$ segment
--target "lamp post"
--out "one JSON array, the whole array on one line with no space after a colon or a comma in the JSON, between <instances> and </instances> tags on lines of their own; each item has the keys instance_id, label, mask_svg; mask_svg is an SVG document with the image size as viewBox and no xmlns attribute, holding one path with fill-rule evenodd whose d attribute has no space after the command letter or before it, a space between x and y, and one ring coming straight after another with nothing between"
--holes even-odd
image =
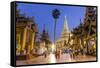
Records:
<instances>
[{"instance_id":1,"label":"lamp post","mask_svg":"<svg viewBox=\"0 0 100 68\"><path fill-rule=\"evenodd\" d=\"M60 12L58 9L54 9L52 12L52 15L55 21L54 26L54 42L55 44L55 40L56 28L57 19L59 18Z\"/></svg>"}]
</instances>

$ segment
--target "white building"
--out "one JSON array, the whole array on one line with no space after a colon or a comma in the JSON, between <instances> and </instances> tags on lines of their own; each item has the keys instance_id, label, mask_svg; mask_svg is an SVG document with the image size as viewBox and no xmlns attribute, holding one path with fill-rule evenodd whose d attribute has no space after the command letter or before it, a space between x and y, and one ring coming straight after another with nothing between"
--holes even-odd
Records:
<instances>
[{"instance_id":1,"label":"white building","mask_svg":"<svg viewBox=\"0 0 100 68\"><path fill-rule=\"evenodd\" d=\"M64 24L62 32L60 36L55 42L57 48L61 48L65 46L68 46L68 42L70 38L71 34L68 27L68 23L66 17L66 15L64 19Z\"/></svg>"}]
</instances>

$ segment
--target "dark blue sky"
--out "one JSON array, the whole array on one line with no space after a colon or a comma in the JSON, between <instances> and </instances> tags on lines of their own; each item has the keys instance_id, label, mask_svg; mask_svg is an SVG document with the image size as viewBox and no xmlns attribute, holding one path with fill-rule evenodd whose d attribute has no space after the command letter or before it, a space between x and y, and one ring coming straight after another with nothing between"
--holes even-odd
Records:
<instances>
[{"instance_id":1,"label":"dark blue sky","mask_svg":"<svg viewBox=\"0 0 100 68\"><path fill-rule=\"evenodd\" d=\"M68 22L68 26L70 31L74 29L72 28L74 28L80 24L80 19L83 21L84 16L85 12L85 7L73 6L68 6L54 5L39 4L37 5L38 4L23 3L18 3L18 9L20 9L20 13L22 14L26 14L25 15L30 17L34 16L34 19L37 25L38 25L38 29L39 33L41 33L43 29L43 24L45 24L45 27L48 32L50 36L50 38L53 42L54 32L53 33L54 29L54 20L52 16L52 10L57 9L59 9L61 14L60 15L59 19L57 21L56 34L56 38L60 37L62 30L63 30L64 18L66 16Z\"/></svg>"}]
</instances>

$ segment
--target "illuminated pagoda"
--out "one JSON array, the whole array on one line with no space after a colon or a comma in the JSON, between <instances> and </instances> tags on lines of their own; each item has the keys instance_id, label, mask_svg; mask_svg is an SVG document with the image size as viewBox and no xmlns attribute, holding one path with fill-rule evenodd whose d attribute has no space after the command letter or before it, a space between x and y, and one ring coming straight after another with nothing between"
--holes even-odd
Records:
<instances>
[{"instance_id":1,"label":"illuminated pagoda","mask_svg":"<svg viewBox=\"0 0 100 68\"><path fill-rule=\"evenodd\" d=\"M71 34L69 30L67 20L65 15L64 22L63 30L60 37L60 38L57 39L55 43L56 43L56 48L61 48L70 46L68 44L69 39Z\"/></svg>"},{"instance_id":2,"label":"illuminated pagoda","mask_svg":"<svg viewBox=\"0 0 100 68\"><path fill-rule=\"evenodd\" d=\"M49 36L48 32L45 30L45 26L44 24L42 34L40 34L40 47L42 48L46 48L48 50L50 47L51 42Z\"/></svg>"},{"instance_id":3,"label":"illuminated pagoda","mask_svg":"<svg viewBox=\"0 0 100 68\"><path fill-rule=\"evenodd\" d=\"M74 39L73 46L75 50L79 50L86 53L87 54L96 55L96 8L92 7L87 7L86 10L85 16L83 22L80 21L80 25L78 27L74 28L72 32L73 36L73 41Z\"/></svg>"},{"instance_id":4,"label":"illuminated pagoda","mask_svg":"<svg viewBox=\"0 0 100 68\"><path fill-rule=\"evenodd\" d=\"M19 13L21 12L18 10L16 10L16 53L17 59L23 60L21 59L25 60L27 55L30 55L34 49L35 44L34 46L35 40L35 36L37 32L37 28L35 22L34 23L34 18L33 17L29 18L31 17L27 17L24 15Z\"/></svg>"},{"instance_id":5,"label":"illuminated pagoda","mask_svg":"<svg viewBox=\"0 0 100 68\"><path fill-rule=\"evenodd\" d=\"M86 10L86 12L84 20L84 32L85 32L87 36L85 36L86 45L87 47L86 46L87 50L87 54L95 54L96 52L95 53L96 49L96 31L97 33L96 29L97 25L96 24L96 20L97 22L96 17L97 13L96 12L96 8L94 7L87 7Z\"/></svg>"}]
</instances>

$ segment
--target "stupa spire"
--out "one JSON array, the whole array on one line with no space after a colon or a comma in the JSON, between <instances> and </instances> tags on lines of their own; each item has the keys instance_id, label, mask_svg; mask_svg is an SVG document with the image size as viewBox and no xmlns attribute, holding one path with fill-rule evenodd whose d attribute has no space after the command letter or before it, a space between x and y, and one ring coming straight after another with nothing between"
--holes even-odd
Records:
<instances>
[{"instance_id":1,"label":"stupa spire","mask_svg":"<svg viewBox=\"0 0 100 68\"><path fill-rule=\"evenodd\" d=\"M69 30L67 20L65 15L64 20L64 24L62 34L68 34L69 32Z\"/></svg>"},{"instance_id":2,"label":"stupa spire","mask_svg":"<svg viewBox=\"0 0 100 68\"><path fill-rule=\"evenodd\" d=\"M64 22L64 29L68 30L66 31L69 32L68 23L65 15Z\"/></svg>"}]
</instances>

